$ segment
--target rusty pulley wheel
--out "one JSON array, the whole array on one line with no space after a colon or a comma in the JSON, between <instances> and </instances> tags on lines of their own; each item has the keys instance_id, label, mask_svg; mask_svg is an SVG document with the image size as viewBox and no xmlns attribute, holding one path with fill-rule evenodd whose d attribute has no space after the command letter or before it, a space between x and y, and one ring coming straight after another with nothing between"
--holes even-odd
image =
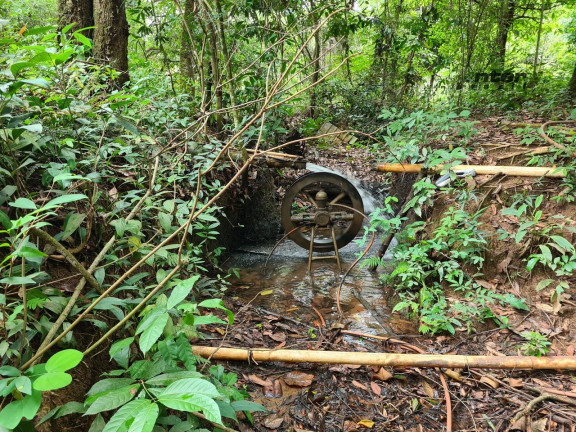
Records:
<instances>
[{"instance_id":1,"label":"rusty pulley wheel","mask_svg":"<svg viewBox=\"0 0 576 432\"><path fill-rule=\"evenodd\" d=\"M310 249L311 230L314 228L313 250L317 252L327 252L335 250L332 235L333 228L337 247L341 248L353 240L362 227L364 210L361 196L355 187L347 179L332 173L309 173L296 180L287 191L281 205L281 222L286 233L293 231L288 237L303 248ZM354 208L355 212L345 207Z\"/></svg>"}]
</instances>

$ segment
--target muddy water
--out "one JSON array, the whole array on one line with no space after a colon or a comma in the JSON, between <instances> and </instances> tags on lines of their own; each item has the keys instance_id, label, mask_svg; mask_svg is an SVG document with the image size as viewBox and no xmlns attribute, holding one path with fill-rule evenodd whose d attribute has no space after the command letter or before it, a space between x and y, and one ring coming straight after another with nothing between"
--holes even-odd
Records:
<instances>
[{"instance_id":1,"label":"muddy water","mask_svg":"<svg viewBox=\"0 0 576 432\"><path fill-rule=\"evenodd\" d=\"M387 335L385 331L373 314L362 305L353 294L353 289L357 289L381 319L390 320L390 312L383 287L379 283L380 273L356 266L346 278L342 287L340 301L344 316L340 317L337 311L336 297L342 274L338 271L336 261L332 259L317 260L312 263L312 273L308 272L308 252L287 240L278 247L265 267L266 260L274 244L245 247L236 251L226 263L227 267L237 269L239 277L233 279L227 294L283 316L306 323L313 329L322 321L314 308L321 314L328 328L336 325L343 326L347 329L377 335ZM348 269L362 250L357 244L351 243L340 251L343 273ZM314 256L329 256L334 254L316 254ZM376 243L371 254L375 253L378 247Z\"/></svg>"}]
</instances>

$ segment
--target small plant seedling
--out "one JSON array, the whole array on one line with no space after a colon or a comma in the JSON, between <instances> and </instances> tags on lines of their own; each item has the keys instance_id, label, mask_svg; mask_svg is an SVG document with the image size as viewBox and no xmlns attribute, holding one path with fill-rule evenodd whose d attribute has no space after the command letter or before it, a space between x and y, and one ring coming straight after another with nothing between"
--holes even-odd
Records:
<instances>
[{"instance_id":1,"label":"small plant seedling","mask_svg":"<svg viewBox=\"0 0 576 432\"><path fill-rule=\"evenodd\" d=\"M550 349L551 342L547 340L546 336L538 332L529 331L525 331L520 334L526 339L526 343L520 346L521 351L526 355L531 356L535 356L539 357L548 353Z\"/></svg>"}]
</instances>

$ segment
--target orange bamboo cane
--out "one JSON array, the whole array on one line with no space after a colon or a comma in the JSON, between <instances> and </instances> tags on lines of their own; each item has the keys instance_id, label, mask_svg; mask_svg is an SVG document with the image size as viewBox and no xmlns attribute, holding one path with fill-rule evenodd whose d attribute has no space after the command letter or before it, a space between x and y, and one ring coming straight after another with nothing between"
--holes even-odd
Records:
<instances>
[{"instance_id":1,"label":"orange bamboo cane","mask_svg":"<svg viewBox=\"0 0 576 432\"><path fill-rule=\"evenodd\" d=\"M431 354L406 354L324 351L302 350L254 350L235 348L224 348L197 346L192 346L194 354L207 358L229 360L277 361L294 363L301 362L332 364L350 364L401 367L429 367L462 368L513 369L549 369L576 370L576 356L560 356L540 357L518 356L475 356Z\"/></svg>"},{"instance_id":2,"label":"orange bamboo cane","mask_svg":"<svg viewBox=\"0 0 576 432\"><path fill-rule=\"evenodd\" d=\"M545 177L551 177L562 178L566 176L566 171L564 168L552 167L535 167L513 166L468 165L456 165L449 168L453 171L474 170L478 175L493 174L497 174L501 173L512 176ZM376 167L377 171L384 172L409 173L416 173L420 172L423 166L419 164L402 164L398 163L392 164L380 163ZM439 173L444 169L443 165L427 168L429 171Z\"/></svg>"}]
</instances>

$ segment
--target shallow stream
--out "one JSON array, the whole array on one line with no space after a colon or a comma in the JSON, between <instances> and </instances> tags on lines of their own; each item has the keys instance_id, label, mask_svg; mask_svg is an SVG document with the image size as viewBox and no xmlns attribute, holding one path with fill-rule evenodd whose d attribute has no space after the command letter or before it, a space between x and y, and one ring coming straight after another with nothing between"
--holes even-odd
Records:
<instances>
[{"instance_id":1,"label":"shallow stream","mask_svg":"<svg viewBox=\"0 0 576 432\"><path fill-rule=\"evenodd\" d=\"M319 313L326 322L326 327L339 326L350 330L377 335L387 335L386 331L377 319L388 321L392 328L397 328L400 320L391 318L384 287L378 282L382 270L372 271L365 267L356 266L347 276L342 287L340 300L343 316L339 317L336 300L337 292L342 276L366 246L361 247L353 242L340 250L342 273L338 271L336 261L332 259L312 261L312 273L308 272L308 252L286 239L274 252L266 266L266 260L275 243L252 246L243 246L233 253L226 263L227 268L236 268L239 278L233 278L228 294L242 301L291 319L308 323L312 330L321 322ZM362 297L371 307L372 311L367 310L354 294L353 290L360 292ZM379 247L376 241L368 255L374 255ZM315 253L315 256L330 256L330 253L322 254Z\"/></svg>"}]
</instances>

